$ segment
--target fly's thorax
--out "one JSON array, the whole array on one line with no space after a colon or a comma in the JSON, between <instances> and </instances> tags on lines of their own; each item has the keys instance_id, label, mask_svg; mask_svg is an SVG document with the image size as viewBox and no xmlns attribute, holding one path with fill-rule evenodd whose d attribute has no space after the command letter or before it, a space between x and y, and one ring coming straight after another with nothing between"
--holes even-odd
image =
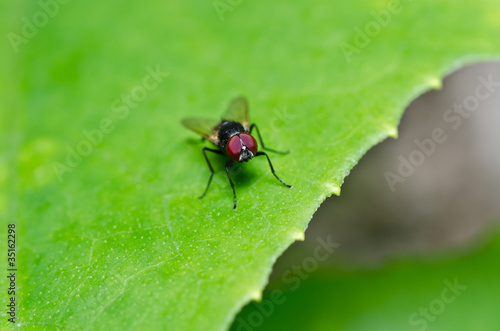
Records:
<instances>
[{"instance_id":1,"label":"fly's thorax","mask_svg":"<svg viewBox=\"0 0 500 331\"><path fill-rule=\"evenodd\" d=\"M227 121L223 120L219 126L218 130L219 146L221 149L225 151L230 138L237 134L246 132L245 129L242 124L237 122L231 121Z\"/></svg>"}]
</instances>

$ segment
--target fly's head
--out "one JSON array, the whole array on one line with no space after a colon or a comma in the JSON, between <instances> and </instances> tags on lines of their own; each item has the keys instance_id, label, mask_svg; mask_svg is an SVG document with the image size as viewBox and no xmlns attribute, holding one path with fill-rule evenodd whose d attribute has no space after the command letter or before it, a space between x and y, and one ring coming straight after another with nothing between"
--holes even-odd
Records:
<instances>
[{"instance_id":1,"label":"fly's head","mask_svg":"<svg viewBox=\"0 0 500 331\"><path fill-rule=\"evenodd\" d=\"M256 140L250 134L246 133L240 133L232 136L229 140L227 144L226 149L228 156L233 160L239 162L247 162L255 156L257 152L258 146Z\"/></svg>"}]
</instances>

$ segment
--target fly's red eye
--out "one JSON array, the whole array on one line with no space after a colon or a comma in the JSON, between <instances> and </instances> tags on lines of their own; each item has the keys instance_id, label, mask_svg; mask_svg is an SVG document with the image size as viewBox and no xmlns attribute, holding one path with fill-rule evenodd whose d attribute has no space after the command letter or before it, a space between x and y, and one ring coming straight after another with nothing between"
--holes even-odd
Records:
<instances>
[{"instance_id":1,"label":"fly's red eye","mask_svg":"<svg viewBox=\"0 0 500 331\"><path fill-rule=\"evenodd\" d=\"M251 152L255 155L257 152L258 146L256 141L252 135L245 133L240 133L240 137L243 142Z\"/></svg>"},{"instance_id":2,"label":"fly's red eye","mask_svg":"<svg viewBox=\"0 0 500 331\"><path fill-rule=\"evenodd\" d=\"M231 159L235 161L239 161L240 154L242 146L241 145L240 139L237 135L233 135L229 140L227 144L226 149L228 155Z\"/></svg>"}]
</instances>

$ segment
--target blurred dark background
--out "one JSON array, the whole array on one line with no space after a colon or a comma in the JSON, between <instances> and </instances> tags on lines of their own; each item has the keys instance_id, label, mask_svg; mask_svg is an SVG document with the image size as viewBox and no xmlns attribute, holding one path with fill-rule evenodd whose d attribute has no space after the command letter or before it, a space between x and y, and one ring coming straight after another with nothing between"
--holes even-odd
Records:
<instances>
[{"instance_id":1,"label":"blurred dark background","mask_svg":"<svg viewBox=\"0 0 500 331\"><path fill-rule=\"evenodd\" d=\"M398 139L388 139L369 151L354 168L343 184L341 195L328 198L315 213L305 233L305 240L294 243L277 261L261 301L249 303L235 319L231 330L369 330L500 330L497 310L500 294L496 262L500 254L500 155L499 151L500 135L500 63L487 63L468 66L452 74L444 80L442 89L427 92L409 105L400 123ZM485 88L480 81L489 81L495 86L488 97L484 97ZM413 169L403 169L407 174L399 173L402 162L413 162ZM320 240L333 242L339 246L328 251ZM401 178L390 185L387 180L388 171ZM441 142L429 143L437 129ZM415 141L426 143L427 155ZM460 111L466 105L475 111Z\"/></svg>"},{"instance_id":2,"label":"blurred dark background","mask_svg":"<svg viewBox=\"0 0 500 331\"><path fill-rule=\"evenodd\" d=\"M344 182L341 195L328 198L314 215L305 234L305 241L293 244L278 261L271 277L271 283L293 264L312 254L317 245L316 238L330 235L340 246L325 263L342 268L375 268L400 256L417 255L431 258L453 253L481 241L484 236L500 222L500 110L500 86L487 99L480 101L478 109L462 120L449 123L443 119L445 112L453 109L454 104L463 104L466 98L474 95L480 77L487 79L490 74L493 81L500 82L500 63L488 63L468 66L450 75L444 80L442 89L430 91L417 99L408 107L401 121L398 139L388 139L372 149L363 157ZM446 141L436 145L435 149L404 181L394 184L394 193L390 188L384 175L387 170L398 175L399 155L408 160L410 153L416 149L415 139L422 141L431 137L435 128L442 128L447 137Z\"/></svg>"}]
</instances>

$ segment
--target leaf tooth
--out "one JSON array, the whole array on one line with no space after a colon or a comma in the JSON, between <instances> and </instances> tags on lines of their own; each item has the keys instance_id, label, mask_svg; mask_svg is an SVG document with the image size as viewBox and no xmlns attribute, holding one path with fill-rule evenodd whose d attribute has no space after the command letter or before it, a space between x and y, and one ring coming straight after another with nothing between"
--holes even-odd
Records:
<instances>
[{"instance_id":1,"label":"leaf tooth","mask_svg":"<svg viewBox=\"0 0 500 331\"><path fill-rule=\"evenodd\" d=\"M324 183L325 188L327 189L328 193L337 195L338 196L340 195L341 191L340 186L336 185L337 184L328 183Z\"/></svg>"},{"instance_id":2,"label":"leaf tooth","mask_svg":"<svg viewBox=\"0 0 500 331\"><path fill-rule=\"evenodd\" d=\"M442 81L439 77L435 76L436 77L430 77L428 80L428 85L433 89L437 90L441 90L442 88Z\"/></svg>"},{"instance_id":3,"label":"leaf tooth","mask_svg":"<svg viewBox=\"0 0 500 331\"><path fill-rule=\"evenodd\" d=\"M295 241L304 241L305 237L304 231L299 230L293 233L293 237Z\"/></svg>"},{"instance_id":4,"label":"leaf tooth","mask_svg":"<svg viewBox=\"0 0 500 331\"><path fill-rule=\"evenodd\" d=\"M262 299L262 291L259 289L255 290L250 293L250 298L254 301L260 302Z\"/></svg>"},{"instance_id":5,"label":"leaf tooth","mask_svg":"<svg viewBox=\"0 0 500 331\"><path fill-rule=\"evenodd\" d=\"M398 131L397 127L388 127L386 128L388 136L392 138L397 139L398 137Z\"/></svg>"}]
</instances>

